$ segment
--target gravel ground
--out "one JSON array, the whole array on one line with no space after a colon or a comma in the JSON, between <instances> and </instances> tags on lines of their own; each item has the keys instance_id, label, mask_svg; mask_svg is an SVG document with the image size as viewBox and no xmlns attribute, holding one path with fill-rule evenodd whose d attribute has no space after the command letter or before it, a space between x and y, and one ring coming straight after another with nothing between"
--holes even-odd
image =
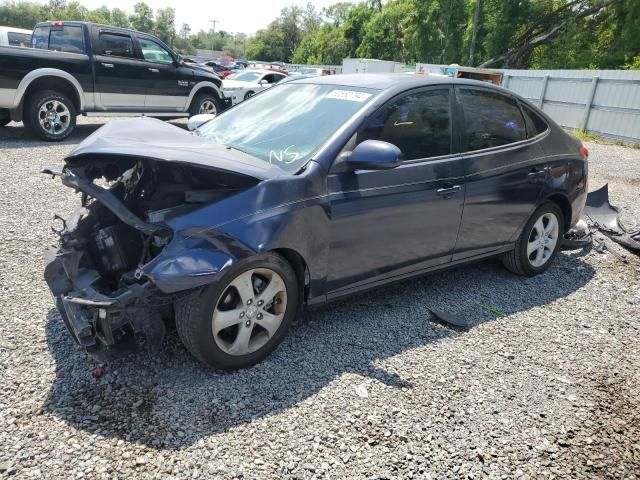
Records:
<instances>
[{"instance_id":1,"label":"gravel ground","mask_svg":"<svg viewBox=\"0 0 640 480\"><path fill-rule=\"evenodd\" d=\"M27 478L399 478L640 478L640 259L627 253L627 264L612 254L588 250L561 254L547 274L528 280L510 275L493 260L389 287L306 313L272 357L254 368L225 375L208 371L190 357L172 332L161 352L152 358L143 353L106 366L101 379L91 375L97 365L71 343L42 279L44 246L55 241L50 229L53 211L66 215L79 200L58 182L37 173L44 166L60 166L63 155L101 124L101 119L82 120L77 133L64 144L46 144L33 140L15 123L0 131L0 382L0 475ZM640 228L640 150L591 143L590 182L592 190L609 181L612 202L621 207L627 225ZM432 320L429 307L461 312L476 325L468 331L453 330Z\"/></svg>"}]
</instances>

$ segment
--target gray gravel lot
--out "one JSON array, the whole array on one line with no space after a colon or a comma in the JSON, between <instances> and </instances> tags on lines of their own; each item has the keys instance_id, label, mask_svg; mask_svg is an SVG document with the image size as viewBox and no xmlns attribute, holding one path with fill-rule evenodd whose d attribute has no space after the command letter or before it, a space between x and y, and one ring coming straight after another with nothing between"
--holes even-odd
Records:
<instances>
[{"instance_id":1,"label":"gray gravel lot","mask_svg":"<svg viewBox=\"0 0 640 480\"><path fill-rule=\"evenodd\" d=\"M225 374L210 372L191 358L172 332L162 352L152 358L142 353L107 366L99 380L91 374L97 365L75 347L65 330L42 278L44 247L56 240L49 229L54 211L66 216L80 200L68 189L37 172L45 166L60 166L63 155L105 121L81 119L77 133L63 144L46 144L32 139L16 123L0 130L0 475L21 478L479 478L640 478L640 259L627 253L627 265L610 253L601 254L588 250L561 254L549 272L533 279L514 277L493 260L393 286L308 312L271 358L249 370ZM640 228L640 150L591 143L590 184L592 190L609 181L612 202L620 207L627 226ZM462 313L477 326L467 331L452 330L431 320L430 306Z\"/></svg>"}]
</instances>

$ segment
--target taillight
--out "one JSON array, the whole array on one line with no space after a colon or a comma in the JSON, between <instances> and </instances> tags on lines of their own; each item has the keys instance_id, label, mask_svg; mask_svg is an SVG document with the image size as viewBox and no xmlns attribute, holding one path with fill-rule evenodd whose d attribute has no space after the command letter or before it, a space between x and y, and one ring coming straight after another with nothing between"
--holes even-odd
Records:
<instances>
[{"instance_id":1,"label":"taillight","mask_svg":"<svg viewBox=\"0 0 640 480\"><path fill-rule=\"evenodd\" d=\"M581 145L580 149L580 153L584 160L588 160L589 153L587 148L582 145Z\"/></svg>"},{"instance_id":2,"label":"taillight","mask_svg":"<svg viewBox=\"0 0 640 480\"><path fill-rule=\"evenodd\" d=\"M62 21L53 21L52 23L51 21L51 26L64 26L64 22Z\"/></svg>"}]
</instances>

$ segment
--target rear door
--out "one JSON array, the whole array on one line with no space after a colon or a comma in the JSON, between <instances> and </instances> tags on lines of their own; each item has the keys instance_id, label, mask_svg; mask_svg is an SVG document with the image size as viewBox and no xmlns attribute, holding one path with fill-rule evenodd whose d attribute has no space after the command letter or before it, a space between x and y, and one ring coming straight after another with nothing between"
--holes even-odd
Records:
<instances>
[{"instance_id":1,"label":"rear door","mask_svg":"<svg viewBox=\"0 0 640 480\"><path fill-rule=\"evenodd\" d=\"M130 111L134 112L144 110L146 91L150 75L147 65L141 61L137 54L131 32L99 27L94 27L93 37L94 43L95 75L95 88L97 96L97 104L101 109L126 112Z\"/></svg>"},{"instance_id":2,"label":"rear door","mask_svg":"<svg viewBox=\"0 0 640 480\"><path fill-rule=\"evenodd\" d=\"M185 110L193 79L190 69L179 69L172 53L156 39L138 34L137 36L144 64L148 73L148 79L145 102L146 109L154 112L179 111Z\"/></svg>"},{"instance_id":3,"label":"rear door","mask_svg":"<svg viewBox=\"0 0 640 480\"><path fill-rule=\"evenodd\" d=\"M451 261L462 213L464 197L464 178L463 161L454 146L451 101L453 91L448 85L416 91L395 98L373 115L357 136L356 143L369 139L386 141L395 145L403 151L405 162L395 169L374 171L362 170L331 173L328 180L331 208L331 239L328 266L328 290L333 292L363 286L371 282L424 269Z\"/></svg>"},{"instance_id":4,"label":"rear door","mask_svg":"<svg viewBox=\"0 0 640 480\"><path fill-rule=\"evenodd\" d=\"M463 134L466 193L465 205L454 260L482 254L497 250L513 241L536 206L542 193L548 170L539 140L527 138L526 123L518 103L514 98L492 89L472 87L456 87L456 97L464 122Z\"/></svg>"}]
</instances>

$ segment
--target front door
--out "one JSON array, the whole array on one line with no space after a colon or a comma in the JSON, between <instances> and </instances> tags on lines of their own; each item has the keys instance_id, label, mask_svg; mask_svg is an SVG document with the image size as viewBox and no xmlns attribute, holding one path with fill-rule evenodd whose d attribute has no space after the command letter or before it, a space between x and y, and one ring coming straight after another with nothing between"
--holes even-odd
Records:
<instances>
[{"instance_id":1,"label":"front door","mask_svg":"<svg viewBox=\"0 0 640 480\"><path fill-rule=\"evenodd\" d=\"M138 40L146 69L148 73L148 87L146 93L145 105L147 110L157 112L183 111L187 109L186 105L193 81L193 76L190 69L183 69L178 67L172 55L167 49L154 39L138 35Z\"/></svg>"},{"instance_id":2,"label":"front door","mask_svg":"<svg viewBox=\"0 0 640 480\"><path fill-rule=\"evenodd\" d=\"M489 89L456 87L457 98L464 115L464 158L466 165L466 201L454 260L485 254L505 246L515 239L538 203L543 190L547 170L540 142L527 139L527 127L518 103L514 98Z\"/></svg>"},{"instance_id":3,"label":"front door","mask_svg":"<svg viewBox=\"0 0 640 480\"><path fill-rule=\"evenodd\" d=\"M375 171L358 170L330 174L328 180L330 198L331 232L327 293L363 286L371 282L450 262L455 245L464 202L464 172L463 161L453 148L452 135L451 100L452 90L447 86L416 91L391 101L377 112L357 135L356 143L369 139L388 141L402 150L406 161L396 169Z\"/></svg>"},{"instance_id":4,"label":"front door","mask_svg":"<svg viewBox=\"0 0 640 480\"><path fill-rule=\"evenodd\" d=\"M144 107L148 73L147 68L136 55L133 40L130 34L122 31L111 31L107 29L101 29L95 32L98 37L94 37L95 71L95 88L98 108L108 109L114 111L141 111Z\"/></svg>"}]
</instances>

